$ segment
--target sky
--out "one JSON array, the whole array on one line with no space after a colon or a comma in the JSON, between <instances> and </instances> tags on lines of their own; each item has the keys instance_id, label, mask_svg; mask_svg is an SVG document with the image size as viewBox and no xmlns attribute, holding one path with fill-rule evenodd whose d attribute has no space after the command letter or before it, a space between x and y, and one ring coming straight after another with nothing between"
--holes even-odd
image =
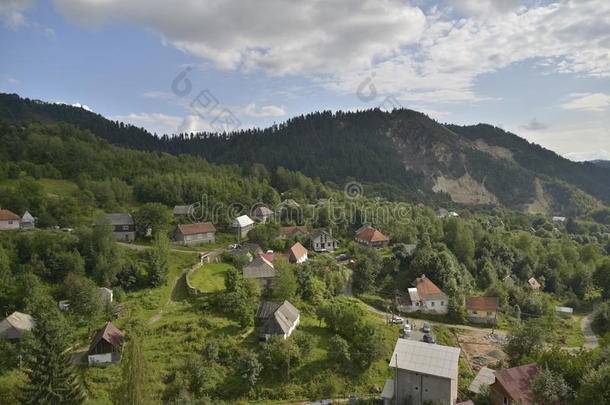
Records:
<instances>
[{"instance_id":1,"label":"sky","mask_svg":"<svg viewBox=\"0 0 610 405\"><path fill-rule=\"evenodd\" d=\"M402 107L421 111L442 123L469 125L483 122L503 128L573 160L610 159L610 0L601 0L223 0L0 0L0 92L15 93L25 97L80 106L110 118L143 127L157 134L230 130L273 125L295 116L321 110L360 110L379 107L386 109Z\"/></svg>"}]
</instances>

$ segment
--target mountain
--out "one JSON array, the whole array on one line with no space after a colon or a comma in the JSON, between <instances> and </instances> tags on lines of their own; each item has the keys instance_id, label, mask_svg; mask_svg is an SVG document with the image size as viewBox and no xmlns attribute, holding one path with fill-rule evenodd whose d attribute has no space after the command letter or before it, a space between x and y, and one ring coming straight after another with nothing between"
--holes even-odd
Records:
<instances>
[{"instance_id":1,"label":"mountain","mask_svg":"<svg viewBox=\"0 0 610 405\"><path fill-rule=\"evenodd\" d=\"M590 163L594 164L601 167L610 168L610 160L592 160L594 161L590 161Z\"/></svg>"},{"instance_id":2,"label":"mountain","mask_svg":"<svg viewBox=\"0 0 610 405\"><path fill-rule=\"evenodd\" d=\"M483 124L472 126L443 125L418 112L404 109L385 113L379 109L353 112L318 112L293 118L281 124L264 129L250 129L228 134L205 133L156 137L143 129L108 120L100 115L79 108L24 99L16 95L1 94L0 99L0 119L21 123L32 121L50 122L65 121L116 144L136 149L155 150L175 154L186 153L199 155L214 163L248 165L259 162L271 169L281 167L299 171L308 176L341 184L353 180L363 182L372 189L381 190L405 200L420 201L425 198L451 198L454 202L464 204L498 204L534 213L578 215L604 204L610 204L610 169L590 163L576 163L499 128Z\"/></svg>"}]
</instances>

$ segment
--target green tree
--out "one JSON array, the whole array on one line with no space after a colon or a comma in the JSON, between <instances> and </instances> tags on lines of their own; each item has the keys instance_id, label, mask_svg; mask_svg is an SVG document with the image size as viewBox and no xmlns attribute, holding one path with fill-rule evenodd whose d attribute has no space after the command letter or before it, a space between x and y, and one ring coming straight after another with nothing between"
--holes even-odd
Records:
<instances>
[{"instance_id":1,"label":"green tree","mask_svg":"<svg viewBox=\"0 0 610 405\"><path fill-rule=\"evenodd\" d=\"M516 365L520 364L522 359L531 356L536 352L542 349L548 335L548 330L539 325L534 319L523 323L511 330L508 336L508 342L505 346L505 351L508 355L512 365Z\"/></svg>"},{"instance_id":2,"label":"green tree","mask_svg":"<svg viewBox=\"0 0 610 405\"><path fill-rule=\"evenodd\" d=\"M579 405L604 404L610 404L610 362L606 362L596 369L589 370L584 376L576 396L576 403Z\"/></svg>"},{"instance_id":3,"label":"green tree","mask_svg":"<svg viewBox=\"0 0 610 405\"><path fill-rule=\"evenodd\" d=\"M285 260L274 260L274 265L277 275L274 281L273 290L273 294L274 298L280 301L289 300L293 299L296 293L298 286L298 282L291 265Z\"/></svg>"},{"instance_id":4,"label":"green tree","mask_svg":"<svg viewBox=\"0 0 610 405\"><path fill-rule=\"evenodd\" d=\"M147 203L143 205L135 212L134 219L137 225L137 233L142 237L146 236L149 230L151 235L157 235L161 233L167 233L172 221L172 215L170 210L165 205L158 203Z\"/></svg>"},{"instance_id":5,"label":"green tree","mask_svg":"<svg viewBox=\"0 0 610 405\"><path fill-rule=\"evenodd\" d=\"M543 367L532 381L531 385L534 396L538 404L543 405L562 405L571 403L572 391L570 387L561 375L556 374Z\"/></svg>"},{"instance_id":6,"label":"green tree","mask_svg":"<svg viewBox=\"0 0 610 405\"><path fill-rule=\"evenodd\" d=\"M66 295L70 302L70 311L84 318L93 320L103 311L103 298L100 291L93 281L86 277L71 273L65 278L64 285Z\"/></svg>"},{"instance_id":7,"label":"green tree","mask_svg":"<svg viewBox=\"0 0 610 405\"><path fill-rule=\"evenodd\" d=\"M149 403L150 396L149 375L148 373L149 365L143 351L143 343L140 337L136 334L132 334L123 348L121 364L121 380L114 393L114 401L115 405L145 405Z\"/></svg>"},{"instance_id":8,"label":"green tree","mask_svg":"<svg viewBox=\"0 0 610 405\"><path fill-rule=\"evenodd\" d=\"M167 235L163 233L158 233L152 247L147 252L148 276L150 285L156 287L162 285L166 282L167 275L169 271L169 256L170 252L169 241Z\"/></svg>"},{"instance_id":9,"label":"green tree","mask_svg":"<svg viewBox=\"0 0 610 405\"><path fill-rule=\"evenodd\" d=\"M36 325L34 329L26 351L25 362L25 368L28 382L23 389L23 404L28 405L79 405L85 402L86 396L73 370L70 361L68 326L61 315L57 311L50 310L36 314Z\"/></svg>"},{"instance_id":10,"label":"green tree","mask_svg":"<svg viewBox=\"0 0 610 405\"><path fill-rule=\"evenodd\" d=\"M246 351L239 359L237 365L237 373L246 384L250 390L254 389L263 368L262 364L259 362L258 357L255 352L251 351Z\"/></svg>"}]
</instances>

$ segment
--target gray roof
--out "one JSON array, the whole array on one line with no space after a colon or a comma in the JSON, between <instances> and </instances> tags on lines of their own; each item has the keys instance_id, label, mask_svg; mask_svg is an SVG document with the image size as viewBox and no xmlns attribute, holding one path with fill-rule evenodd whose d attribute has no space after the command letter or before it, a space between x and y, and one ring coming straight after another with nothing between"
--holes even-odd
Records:
<instances>
[{"instance_id":1,"label":"gray roof","mask_svg":"<svg viewBox=\"0 0 610 405\"><path fill-rule=\"evenodd\" d=\"M0 322L0 339L17 339L24 333L31 330L35 326L35 322L34 318L30 315L18 312L13 312L12 314Z\"/></svg>"},{"instance_id":2,"label":"gray roof","mask_svg":"<svg viewBox=\"0 0 610 405\"><path fill-rule=\"evenodd\" d=\"M232 225L234 227L245 227L254 224L254 222L250 217L246 215L242 215L234 219Z\"/></svg>"},{"instance_id":3,"label":"gray roof","mask_svg":"<svg viewBox=\"0 0 610 405\"><path fill-rule=\"evenodd\" d=\"M35 222L35 219L27 210L22 217L21 220L23 222Z\"/></svg>"},{"instance_id":4,"label":"gray roof","mask_svg":"<svg viewBox=\"0 0 610 405\"><path fill-rule=\"evenodd\" d=\"M481 392L481 388L488 386L494 383L495 379L494 370L486 367L482 367L474 379L471 383L469 387L469 391L477 394Z\"/></svg>"},{"instance_id":5,"label":"gray roof","mask_svg":"<svg viewBox=\"0 0 610 405\"><path fill-rule=\"evenodd\" d=\"M113 226L120 225L131 225L135 224L135 223L131 214L127 213L109 213L104 215L106 216L106 217L110 222Z\"/></svg>"},{"instance_id":6,"label":"gray roof","mask_svg":"<svg viewBox=\"0 0 610 405\"><path fill-rule=\"evenodd\" d=\"M175 205L173 209L173 214L176 215L188 215L190 214L192 205Z\"/></svg>"},{"instance_id":7,"label":"gray roof","mask_svg":"<svg viewBox=\"0 0 610 405\"><path fill-rule=\"evenodd\" d=\"M457 379L458 373L458 361L460 353L460 349L458 348L403 339L398 339L390 361L390 367L396 367L400 369L428 375L437 376L449 379Z\"/></svg>"},{"instance_id":8,"label":"gray roof","mask_svg":"<svg viewBox=\"0 0 610 405\"><path fill-rule=\"evenodd\" d=\"M257 311L256 317L260 319L266 319L261 331L265 334L286 334L292 329L299 318L299 312L288 300L283 302L261 302Z\"/></svg>"},{"instance_id":9,"label":"gray roof","mask_svg":"<svg viewBox=\"0 0 610 405\"><path fill-rule=\"evenodd\" d=\"M269 216L274 214L274 212L272 210L265 206L259 206L253 210L253 216Z\"/></svg>"},{"instance_id":10,"label":"gray roof","mask_svg":"<svg viewBox=\"0 0 610 405\"><path fill-rule=\"evenodd\" d=\"M243 278L270 278L276 276L276 272L272 263L262 257L258 256L251 262L247 265L243 267Z\"/></svg>"},{"instance_id":11,"label":"gray roof","mask_svg":"<svg viewBox=\"0 0 610 405\"><path fill-rule=\"evenodd\" d=\"M246 249L248 249L255 253L255 254L264 253L264 252L262 249L259 244L248 242L244 242L246 243L242 243L241 246Z\"/></svg>"},{"instance_id":12,"label":"gray roof","mask_svg":"<svg viewBox=\"0 0 610 405\"><path fill-rule=\"evenodd\" d=\"M329 232L323 231L318 231L312 234L312 239L315 239L323 235L325 235L329 238L334 240L335 239Z\"/></svg>"}]
</instances>

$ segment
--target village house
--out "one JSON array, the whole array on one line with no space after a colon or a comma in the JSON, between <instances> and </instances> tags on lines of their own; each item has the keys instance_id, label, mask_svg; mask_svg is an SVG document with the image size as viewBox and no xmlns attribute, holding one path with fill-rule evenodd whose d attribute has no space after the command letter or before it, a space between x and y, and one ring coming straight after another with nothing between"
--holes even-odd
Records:
<instances>
[{"instance_id":1,"label":"village house","mask_svg":"<svg viewBox=\"0 0 610 405\"><path fill-rule=\"evenodd\" d=\"M566 217L560 216L553 216L552 218L552 222L559 223L564 223L566 221Z\"/></svg>"},{"instance_id":2,"label":"village house","mask_svg":"<svg viewBox=\"0 0 610 405\"><path fill-rule=\"evenodd\" d=\"M233 260L243 260L247 263L251 262L253 260L253 256L248 249L232 249L226 253L228 257L232 259Z\"/></svg>"},{"instance_id":3,"label":"village house","mask_svg":"<svg viewBox=\"0 0 610 405\"><path fill-rule=\"evenodd\" d=\"M458 362L460 354L460 349L436 344L430 344L414 340L398 339L392 356L389 365L395 378L387 380L381 395L385 405L401 404L422 405L429 403L438 403L453 405L456 401L458 393Z\"/></svg>"},{"instance_id":4,"label":"village house","mask_svg":"<svg viewBox=\"0 0 610 405\"><path fill-rule=\"evenodd\" d=\"M0 322L0 339L11 341L15 341L21 338L24 333L32 330L35 325L35 320L31 315L18 312L13 312L13 313L1 321Z\"/></svg>"},{"instance_id":5,"label":"village house","mask_svg":"<svg viewBox=\"0 0 610 405\"><path fill-rule=\"evenodd\" d=\"M252 212L252 216L260 223L268 223L273 218L274 214L272 210L265 206L260 206L255 208Z\"/></svg>"},{"instance_id":6,"label":"village house","mask_svg":"<svg viewBox=\"0 0 610 405\"><path fill-rule=\"evenodd\" d=\"M262 325L260 331L262 340L268 341L271 336L276 335L280 336L284 339L288 338L299 324L300 320L300 315L299 310L294 307L289 301L279 302L268 302L261 302L255 316L258 324Z\"/></svg>"},{"instance_id":7,"label":"village house","mask_svg":"<svg viewBox=\"0 0 610 405\"><path fill-rule=\"evenodd\" d=\"M397 297L396 302L397 309L402 312L421 312L435 314L448 314L448 296L443 292L429 279L424 274L421 277L416 279L412 288L408 288L408 294L406 295Z\"/></svg>"},{"instance_id":8,"label":"village house","mask_svg":"<svg viewBox=\"0 0 610 405\"><path fill-rule=\"evenodd\" d=\"M308 233L308 228L305 226L290 226L286 227L281 227L279 231L279 239L285 239L293 237L302 237L306 236L309 232Z\"/></svg>"},{"instance_id":9,"label":"village house","mask_svg":"<svg viewBox=\"0 0 610 405\"><path fill-rule=\"evenodd\" d=\"M135 240L135 233L136 229L135 222L131 214L127 213L110 213L105 215L109 221L112 227L113 233L116 239L120 241L126 241L130 242Z\"/></svg>"},{"instance_id":10,"label":"village house","mask_svg":"<svg viewBox=\"0 0 610 405\"><path fill-rule=\"evenodd\" d=\"M539 369L536 364L530 364L498 371L495 372L495 381L490 387L490 397L493 405L509 405L516 404L525 405L534 404L533 391L532 393L531 381L535 378L538 373Z\"/></svg>"},{"instance_id":11,"label":"village house","mask_svg":"<svg viewBox=\"0 0 610 405\"><path fill-rule=\"evenodd\" d=\"M88 362L89 366L110 364L115 363L119 363L121 359L121 353L124 340L124 333L117 328L109 321L105 326L96 333L90 346L88 352Z\"/></svg>"},{"instance_id":12,"label":"village house","mask_svg":"<svg viewBox=\"0 0 610 405\"><path fill-rule=\"evenodd\" d=\"M495 297L476 297L472 296L470 297L465 297L465 305L467 313L467 318L471 321L476 323L491 324L497 324L497 313L499 305L499 298Z\"/></svg>"},{"instance_id":13,"label":"village house","mask_svg":"<svg viewBox=\"0 0 610 405\"><path fill-rule=\"evenodd\" d=\"M468 390L473 393L479 394L489 387L495 380L494 370L487 367L482 367L474 378L469 386Z\"/></svg>"},{"instance_id":14,"label":"village house","mask_svg":"<svg viewBox=\"0 0 610 405\"><path fill-rule=\"evenodd\" d=\"M263 257L257 256L250 263L243 267L242 271L244 279L257 279L260 283L262 288L271 288L273 284L273 280L277 274L275 269L272 263Z\"/></svg>"},{"instance_id":15,"label":"village house","mask_svg":"<svg viewBox=\"0 0 610 405\"><path fill-rule=\"evenodd\" d=\"M34 217L33 217L27 210L21 218L20 223L20 227L23 229L30 229L35 228L35 223L36 221Z\"/></svg>"},{"instance_id":16,"label":"village house","mask_svg":"<svg viewBox=\"0 0 610 405\"><path fill-rule=\"evenodd\" d=\"M382 248L387 246L389 242L389 238L376 229L370 227L365 229L359 233L355 236L355 240L359 243L363 245L372 247L377 248Z\"/></svg>"},{"instance_id":17,"label":"village house","mask_svg":"<svg viewBox=\"0 0 610 405\"><path fill-rule=\"evenodd\" d=\"M192 214L193 205L175 205L173 209L173 215L176 220L178 220L182 218L185 218Z\"/></svg>"},{"instance_id":18,"label":"village house","mask_svg":"<svg viewBox=\"0 0 610 405\"><path fill-rule=\"evenodd\" d=\"M316 252L332 252L338 248L339 244L337 240L333 238L331 234L325 231L318 231L312 235L311 240L312 238L312 249Z\"/></svg>"},{"instance_id":19,"label":"village house","mask_svg":"<svg viewBox=\"0 0 610 405\"><path fill-rule=\"evenodd\" d=\"M259 244L249 242L241 243L241 247L250 251L255 255L258 255L264 253L262 249Z\"/></svg>"},{"instance_id":20,"label":"village house","mask_svg":"<svg viewBox=\"0 0 610 405\"><path fill-rule=\"evenodd\" d=\"M296 242L289 250L289 261L292 263L302 263L308 260L308 256L307 249L302 245L298 242Z\"/></svg>"},{"instance_id":21,"label":"village house","mask_svg":"<svg viewBox=\"0 0 610 405\"><path fill-rule=\"evenodd\" d=\"M239 239L244 238L250 230L254 228L254 221L250 217L246 215L242 215L234 219L232 226L236 231L237 235Z\"/></svg>"},{"instance_id":22,"label":"village house","mask_svg":"<svg viewBox=\"0 0 610 405\"><path fill-rule=\"evenodd\" d=\"M204 223L179 224L175 232L175 241L182 245L196 245L210 243L215 243L216 228L214 226L211 222L202 222Z\"/></svg>"},{"instance_id":23,"label":"village house","mask_svg":"<svg viewBox=\"0 0 610 405\"><path fill-rule=\"evenodd\" d=\"M533 277L532 277L528 280L528 284L535 290L539 290L541 288L541 284Z\"/></svg>"},{"instance_id":24,"label":"village house","mask_svg":"<svg viewBox=\"0 0 610 405\"><path fill-rule=\"evenodd\" d=\"M21 218L16 214L8 210L0 209L0 230L20 229L20 222Z\"/></svg>"}]
</instances>

